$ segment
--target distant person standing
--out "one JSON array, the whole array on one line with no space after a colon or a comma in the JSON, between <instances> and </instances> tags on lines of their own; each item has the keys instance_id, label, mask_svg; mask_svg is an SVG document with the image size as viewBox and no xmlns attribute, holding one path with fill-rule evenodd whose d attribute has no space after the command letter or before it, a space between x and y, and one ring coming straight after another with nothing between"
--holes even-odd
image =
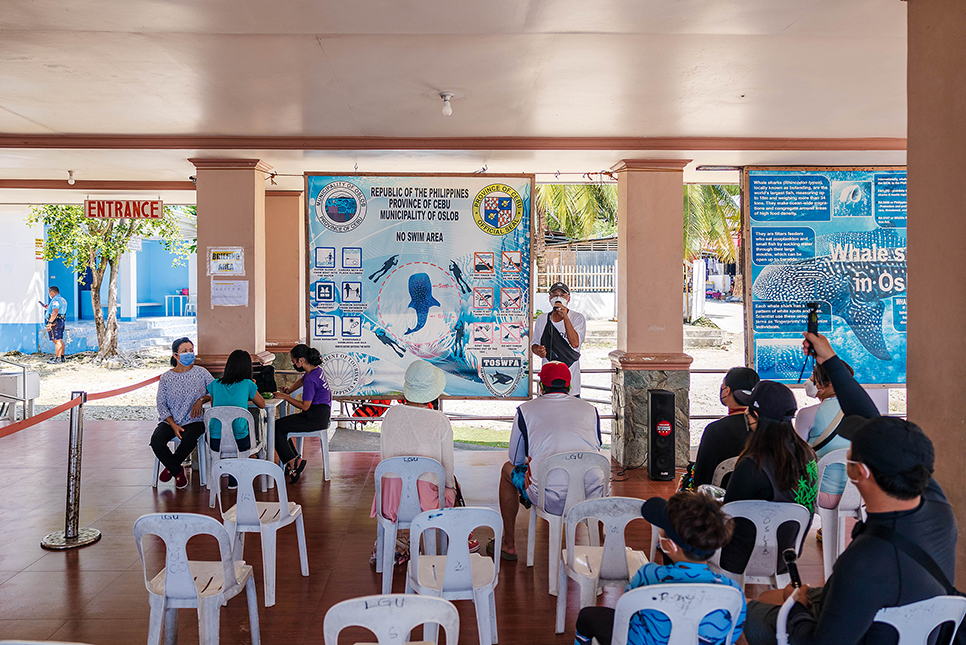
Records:
<instances>
[{"instance_id":1,"label":"distant person standing","mask_svg":"<svg viewBox=\"0 0 966 645\"><path fill-rule=\"evenodd\" d=\"M580 397L580 348L586 336L586 321L583 315L568 308L570 300L570 290L566 284L559 282L550 286L549 295L552 311L538 316L534 324L531 348L534 354L543 359L542 366L552 361L563 362L571 369L571 385L570 392L575 396Z\"/></svg>"},{"instance_id":2,"label":"distant person standing","mask_svg":"<svg viewBox=\"0 0 966 645\"><path fill-rule=\"evenodd\" d=\"M65 317L68 307L66 300L59 293L59 287L51 286L48 291L50 300L46 305L43 301L38 301L41 306L45 308L45 320L48 337L54 344L54 357L47 361L50 364L65 363L65 343L63 339L65 327Z\"/></svg>"}]
</instances>

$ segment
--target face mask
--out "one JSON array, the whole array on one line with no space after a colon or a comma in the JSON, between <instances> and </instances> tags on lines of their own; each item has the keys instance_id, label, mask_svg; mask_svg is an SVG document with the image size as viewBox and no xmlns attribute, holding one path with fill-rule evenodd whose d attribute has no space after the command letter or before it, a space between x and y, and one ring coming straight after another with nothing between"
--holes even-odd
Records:
<instances>
[{"instance_id":1,"label":"face mask","mask_svg":"<svg viewBox=\"0 0 966 645\"><path fill-rule=\"evenodd\" d=\"M552 306L558 304L565 307L567 306L567 301L562 297L558 296L553 298L550 300Z\"/></svg>"},{"instance_id":2,"label":"face mask","mask_svg":"<svg viewBox=\"0 0 966 645\"><path fill-rule=\"evenodd\" d=\"M804 389L807 396L811 398L818 398L818 389L816 385L811 378L806 380Z\"/></svg>"},{"instance_id":3,"label":"face mask","mask_svg":"<svg viewBox=\"0 0 966 645\"><path fill-rule=\"evenodd\" d=\"M293 362L293 366L296 371L300 372L304 372L304 368L302 366L296 365L295 366Z\"/></svg>"},{"instance_id":4,"label":"face mask","mask_svg":"<svg viewBox=\"0 0 966 645\"><path fill-rule=\"evenodd\" d=\"M179 355L178 359L180 364L187 367L192 365L195 359L195 354L191 352L186 352Z\"/></svg>"}]
</instances>

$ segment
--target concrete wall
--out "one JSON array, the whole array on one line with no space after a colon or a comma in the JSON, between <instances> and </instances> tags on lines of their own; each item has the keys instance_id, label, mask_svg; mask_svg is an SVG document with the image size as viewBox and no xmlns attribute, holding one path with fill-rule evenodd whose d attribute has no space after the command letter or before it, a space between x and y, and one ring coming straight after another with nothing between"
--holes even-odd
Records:
<instances>
[{"instance_id":1,"label":"concrete wall","mask_svg":"<svg viewBox=\"0 0 966 645\"><path fill-rule=\"evenodd\" d=\"M37 337L43 311L36 301L46 299L45 262L35 259L35 240L43 237L42 227L29 227L24 221L29 213L29 207L0 205L0 230L4 231L0 244L0 352L19 350L29 353L37 351Z\"/></svg>"},{"instance_id":2,"label":"concrete wall","mask_svg":"<svg viewBox=\"0 0 966 645\"><path fill-rule=\"evenodd\" d=\"M176 266L172 264L175 256L164 248L160 240L142 240L142 250L137 253L137 298L140 303L151 302L165 304L165 295L169 295L189 287L188 267L186 262ZM141 308L140 316L162 316L165 312L164 306ZM106 303L106 288L103 296Z\"/></svg>"}]
</instances>

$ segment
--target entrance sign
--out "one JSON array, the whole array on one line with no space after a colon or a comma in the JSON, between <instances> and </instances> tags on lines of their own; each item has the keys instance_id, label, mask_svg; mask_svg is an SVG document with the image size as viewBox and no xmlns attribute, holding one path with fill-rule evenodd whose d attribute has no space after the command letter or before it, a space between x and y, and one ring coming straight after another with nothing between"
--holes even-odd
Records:
<instances>
[{"instance_id":1,"label":"entrance sign","mask_svg":"<svg viewBox=\"0 0 966 645\"><path fill-rule=\"evenodd\" d=\"M84 207L86 217L102 219L160 219L163 214L163 200L85 200Z\"/></svg>"},{"instance_id":2,"label":"entrance sign","mask_svg":"<svg viewBox=\"0 0 966 645\"><path fill-rule=\"evenodd\" d=\"M906 171L902 167L828 168L758 168L744 169L744 260L745 264L746 342L748 364L756 368L761 378L796 384L804 359L801 337L807 326L808 303L818 303L820 332L828 337L840 358L850 364L859 383L871 385L904 385L906 372Z\"/></svg>"},{"instance_id":3,"label":"entrance sign","mask_svg":"<svg viewBox=\"0 0 966 645\"><path fill-rule=\"evenodd\" d=\"M457 398L527 398L530 392L531 266L531 201L534 190L534 175L333 175L309 173L305 175L308 246L308 326L311 344L323 353L323 369L334 394L341 397L385 398L402 394L405 369L418 358L429 361L446 372L445 396Z\"/></svg>"}]
</instances>

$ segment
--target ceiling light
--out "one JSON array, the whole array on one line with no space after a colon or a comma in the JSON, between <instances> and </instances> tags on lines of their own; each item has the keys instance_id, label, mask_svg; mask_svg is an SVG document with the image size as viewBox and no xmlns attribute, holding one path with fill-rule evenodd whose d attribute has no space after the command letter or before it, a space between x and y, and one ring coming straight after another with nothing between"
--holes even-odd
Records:
<instances>
[{"instance_id":1,"label":"ceiling light","mask_svg":"<svg viewBox=\"0 0 966 645\"><path fill-rule=\"evenodd\" d=\"M75 183L74 176L74 171L72 170L68 170L68 184L70 185L74 185Z\"/></svg>"},{"instance_id":2,"label":"ceiling light","mask_svg":"<svg viewBox=\"0 0 966 645\"><path fill-rule=\"evenodd\" d=\"M443 101L442 114L445 116L451 116L453 112L451 104L451 99L453 98L453 94L448 92L441 92L439 95Z\"/></svg>"},{"instance_id":3,"label":"ceiling light","mask_svg":"<svg viewBox=\"0 0 966 645\"><path fill-rule=\"evenodd\" d=\"M700 165L696 167L696 171L739 171L743 168L741 166L719 165Z\"/></svg>"}]
</instances>

